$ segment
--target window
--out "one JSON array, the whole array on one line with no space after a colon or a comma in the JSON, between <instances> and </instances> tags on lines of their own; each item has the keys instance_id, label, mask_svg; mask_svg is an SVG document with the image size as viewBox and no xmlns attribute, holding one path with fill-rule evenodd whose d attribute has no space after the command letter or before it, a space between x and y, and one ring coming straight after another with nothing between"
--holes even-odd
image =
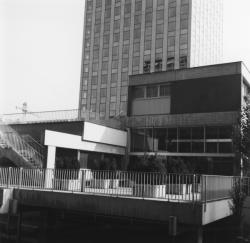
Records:
<instances>
[{"instance_id":1,"label":"window","mask_svg":"<svg viewBox=\"0 0 250 243\"><path fill-rule=\"evenodd\" d=\"M170 86L168 85L161 85L160 88L160 96L170 96Z\"/></svg>"},{"instance_id":2,"label":"window","mask_svg":"<svg viewBox=\"0 0 250 243\"><path fill-rule=\"evenodd\" d=\"M156 14L156 19L159 20L163 20L164 18L164 10L158 10Z\"/></svg>"},{"instance_id":3,"label":"window","mask_svg":"<svg viewBox=\"0 0 250 243\"><path fill-rule=\"evenodd\" d=\"M103 50L103 57L108 57L109 55L109 50L110 49L106 48L104 49Z\"/></svg>"},{"instance_id":4,"label":"window","mask_svg":"<svg viewBox=\"0 0 250 243\"><path fill-rule=\"evenodd\" d=\"M160 39L156 39L155 47L156 49L164 47L163 46L163 40L161 37Z\"/></svg>"},{"instance_id":5,"label":"window","mask_svg":"<svg viewBox=\"0 0 250 243\"><path fill-rule=\"evenodd\" d=\"M97 85L98 77L99 76L92 76L91 83L93 85Z\"/></svg>"},{"instance_id":6,"label":"window","mask_svg":"<svg viewBox=\"0 0 250 243\"><path fill-rule=\"evenodd\" d=\"M165 1L164 3L164 0L157 0L157 6L161 6L164 5Z\"/></svg>"},{"instance_id":7,"label":"window","mask_svg":"<svg viewBox=\"0 0 250 243\"><path fill-rule=\"evenodd\" d=\"M106 19L111 17L111 9L106 9L105 11L105 15L104 16Z\"/></svg>"},{"instance_id":8,"label":"window","mask_svg":"<svg viewBox=\"0 0 250 243\"><path fill-rule=\"evenodd\" d=\"M117 73L113 73L111 76L111 83L117 83L118 78L118 74Z\"/></svg>"},{"instance_id":9,"label":"window","mask_svg":"<svg viewBox=\"0 0 250 243\"><path fill-rule=\"evenodd\" d=\"M162 59L156 59L155 62L155 71L161 71L162 69Z\"/></svg>"},{"instance_id":10,"label":"window","mask_svg":"<svg viewBox=\"0 0 250 243\"><path fill-rule=\"evenodd\" d=\"M116 108L116 103L110 103L110 110L115 110Z\"/></svg>"},{"instance_id":11,"label":"window","mask_svg":"<svg viewBox=\"0 0 250 243\"><path fill-rule=\"evenodd\" d=\"M93 72L97 72L98 70L98 63L93 63L92 70Z\"/></svg>"},{"instance_id":12,"label":"window","mask_svg":"<svg viewBox=\"0 0 250 243\"><path fill-rule=\"evenodd\" d=\"M180 58L180 68L187 68L187 56L183 56L181 57Z\"/></svg>"},{"instance_id":13,"label":"window","mask_svg":"<svg viewBox=\"0 0 250 243\"><path fill-rule=\"evenodd\" d=\"M113 42L119 42L120 37L120 33L114 33L113 38Z\"/></svg>"},{"instance_id":14,"label":"window","mask_svg":"<svg viewBox=\"0 0 250 243\"><path fill-rule=\"evenodd\" d=\"M140 43L134 43L134 47L133 52L136 53L134 52L139 52L140 50Z\"/></svg>"},{"instance_id":15,"label":"window","mask_svg":"<svg viewBox=\"0 0 250 243\"><path fill-rule=\"evenodd\" d=\"M146 0L146 8L152 8L153 6L153 0Z\"/></svg>"},{"instance_id":16,"label":"window","mask_svg":"<svg viewBox=\"0 0 250 243\"><path fill-rule=\"evenodd\" d=\"M129 45L124 45L123 48L123 54L129 54Z\"/></svg>"},{"instance_id":17,"label":"window","mask_svg":"<svg viewBox=\"0 0 250 243\"><path fill-rule=\"evenodd\" d=\"M175 31L176 27L176 22L170 22L168 25L168 30L169 32L174 31Z\"/></svg>"},{"instance_id":18,"label":"window","mask_svg":"<svg viewBox=\"0 0 250 243\"><path fill-rule=\"evenodd\" d=\"M107 89L105 88L101 88L100 92L100 96L101 98L106 97L107 93Z\"/></svg>"},{"instance_id":19,"label":"window","mask_svg":"<svg viewBox=\"0 0 250 243\"><path fill-rule=\"evenodd\" d=\"M146 73L150 72L150 65L151 61L149 60L145 60L144 62L144 66L143 67L144 73Z\"/></svg>"},{"instance_id":20,"label":"window","mask_svg":"<svg viewBox=\"0 0 250 243\"><path fill-rule=\"evenodd\" d=\"M124 68L128 67L129 63L129 59L127 58L123 58L122 61L122 67Z\"/></svg>"},{"instance_id":21,"label":"window","mask_svg":"<svg viewBox=\"0 0 250 243\"><path fill-rule=\"evenodd\" d=\"M142 2L143 1L140 0L136 1L135 6L135 11L140 11L142 7Z\"/></svg>"},{"instance_id":22,"label":"window","mask_svg":"<svg viewBox=\"0 0 250 243\"><path fill-rule=\"evenodd\" d=\"M85 60L89 60L89 52L85 52L84 57Z\"/></svg>"},{"instance_id":23,"label":"window","mask_svg":"<svg viewBox=\"0 0 250 243\"><path fill-rule=\"evenodd\" d=\"M122 72L121 79L122 82L127 81L128 81L128 73L126 72Z\"/></svg>"},{"instance_id":24,"label":"window","mask_svg":"<svg viewBox=\"0 0 250 243\"><path fill-rule=\"evenodd\" d=\"M124 42L125 40L129 40L130 38L130 31L124 31L123 34L123 38Z\"/></svg>"},{"instance_id":25,"label":"window","mask_svg":"<svg viewBox=\"0 0 250 243\"><path fill-rule=\"evenodd\" d=\"M174 57L168 57L167 60L167 70L173 70L174 68L174 61L175 63Z\"/></svg>"},{"instance_id":26,"label":"window","mask_svg":"<svg viewBox=\"0 0 250 243\"><path fill-rule=\"evenodd\" d=\"M114 57L117 57L118 59L118 50L119 52L118 46L114 47L113 48L112 54L114 60Z\"/></svg>"},{"instance_id":27,"label":"window","mask_svg":"<svg viewBox=\"0 0 250 243\"><path fill-rule=\"evenodd\" d=\"M105 32L110 30L110 23L109 22L105 22L104 25L104 32Z\"/></svg>"},{"instance_id":28,"label":"window","mask_svg":"<svg viewBox=\"0 0 250 243\"><path fill-rule=\"evenodd\" d=\"M134 89L134 93L133 91L134 95L133 94L134 98L144 98L144 95L145 87L137 87Z\"/></svg>"},{"instance_id":29,"label":"window","mask_svg":"<svg viewBox=\"0 0 250 243\"><path fill-rule=\"evenodd\" d=\"M124 18L124 27L129 27L130 25L130 18Z\"/></svg>"},{"instance_id":30,"label":"window","mask_svg":"<svg viewBox=\"0 0 250 243\"><path fill-rule=\"evenodd\" d=\"M88 12L90 10L92 10L92 1L87 1L87 8Z\"/></svg>"},{"instance_id":31,"label":"window","mask_svg":"<svg viewBox=\"0 0 250 243\"><path fill-rule=\"evenodd\" d=\"M145 22L146 26L152 26L152 12L148 13L146 13L145 16Z\"/></svg>"},{"instance_id":32,"label":"window","mask_svg":"<svg viewBox=\"0 0 250 243\"><path fill-rule=\"evenodd\" d=\"M105 44L109 44L109 35L104 35L103 38L103 43Z\"/></svg>"},{"instance_id":33,"label":"window","mask_svg":"<svg viewBox=\"0 0 250 243\"><path fill-rule=\"evenodd\" d=\"M117 69L118 67L119 62L116 60L114 61L112 61L112 69Z\"/></svg>"},{"instance_id":34,"label":"window","mask_svg":"<svg viewBox=\"0 0 250 243\"><path fill-rule=\"evenodd\" d=\"M141 35L141 29L134 29L134 39L140 39Z\"/></svg>"},{"instance_id":35,"label":"window","mask_svg":"<svg viewBox=\"0 0 250 243\"><path fill-rule=\"evenodd\" d=\"M144 50L151 50L151 41L146 41L145 43Z\"/></svg>"},{"instance_id":36,"label":"window","mask_svg":"<svg viewBox=\"0 0 250 243\"><path fill-rule=\"evenodd\" d=\"M127 95L127 87L121 87L121 95Z\"/></svg>"},{"instance_id":37,"label":"window","mask_svg":"<svg viewBox=\"0 0 250 243\"><path fill-rule=\"evenodd\" d=\"M96 89L92 89L91 94L91 98L96 98L97 96L97 90Z\"/></svg>"},{"instance_id":38,"label":"window","mask_svg":"<svg viewBox=\"0 0 250 243\"><path fill-rule=\"evenodd\" d=\"M93 59L98 59L99 57L99 49L95 50L93 52Z\"/></svg>"},{"instance_id":39,"label":"window","mask_svg":"<svg viewBox=\"0 0 250 243\"><path fill-rule=\"evenodd\" d=\"M103 70L107 71L108 69L108 61L107 63L106 61L102 63L102 70Z\"/></svg>"},{"instance_id":40,"label":"window","mask_svg":"<svg viewBox=\"0 0 250 243\"><path fill-rule=\"evenodd\" d=\"M134 24L136 25L141 24L141 15L136 15L134 18Z\"/></svg>"},{"instance_id":41,"label":"window","mask_svg":"<svg viewBox=\"0 0 250 243\"><path fill-rule=\"evenodd\" d=\"M101 78L101 83L103 84L107 84L108 76L109 75L102 75Z\"/></svg>"},{"instance_id":42,"label":"window","mask_svg":"<svg viewBox=\"0 0 250 243\"><path fill-rule=\"evenodd\" d=\"M115 20L114 23L114 30L116 30L120 28L120 20Z\"/></svg>"},{"instance_id":43,"label":"window","mask_svg":"<svg viewBox=\"0 0 250 243\"><path fill-rule=\"evenodd\" d=\"M126 14L131 12L131 4L125 4L124 9L124 13Z\"/></svg>"},{"instance_id":44,"label":"window","mask_svg":"<svg viewBox=\"0 0 250 243\"><path fill-rule=\"evenodd\" d=\"M114 12L114 16L120 15L121 10L120 6L116 7L115 6Z\"/></svg>"},{"instance_id":45,"label":"window","mask_svg":"<svg viewBox=\"0 0 250 243\"><path fill-rule=\"evenodd\" d=\"M101 25L100 24L96 24L98 25L95 25L94 31L95 33L99 33L101 29Z\"/></svg>"},{"instance_id":46,"label":"window","mask_svg":"<svg viewBox=\"0 0 250 243\"><path fill-rule=\"evenodd\" d=\"M133 66L138 66L140 61L140 58L138 57L134 57L133 60Z\"/></svg>"},{"instance_id":47,"label":"window","mask_svg":"<svg viewBox=\"0 0 250 243\"><path fill-rule=\"evenodd\" d=\"M84 65L84 69L83 67L84 73L88 73L89 70L88 65Z\"/></svg>"},{"instance_id":48,"label":"window","mask_svg":"<svg viewBox=\"0 0 250 243\"><path fill-rule=\"evenodd\" d=\"M116 88L111 88L110 91L110 95L112 96L116 96Z\"/></svg>"},{"instance_id":49,"label":"window","mask_svg":"<svg viewBox=\"0 0 250 243\"><path fill-rule=\"evenodd\" d=\"M102 0L96 0L96 8L98 8L102 6Z\"/></svg>"},{"instance_id":50,"label":"window","mask_svg":"<svg viewBox=\"0 0 250 243\"><path fill-rule=\"evenodd\" d=\"M106 104L100 104L100 112L105 112L106 108Z\"/></svg>"},{"instance_id":51,"label":"window","mask_svg":"<svg viewBox=\"0 0 250 243\"><path fill-rule=\"evenodd\" d=\"M164 25L162 24L158 24L156 27L156 34L162 34L164 31Z\"/></svg>"},{"instance_id":52,"label":"window","mask_svg":"<svg viewBox=\"0 0 250 243\"><path fill-rule=\"evenodd\" d=\"M187 3L186 5L182 5L181 8L181 15L184 14L188 14L189 12L189 6Z\"/></svg>"},{"instance_id":53,"label":"window","mask_svg":"<svg viewBox=\"0 0 250 243\"><path fill-rule=\"evenodd\" d=\"M158 95L158 86L149 86L151 87L147 87L146 90L146 97L149 98L157 97Z\"/></svg>"},{"instance_id":54,"label":"window","mask_svg":"<svg viewBox=\"0 0 250 243\"><path fill-rule=\"evenodd\" d=\"M180 28L183 29L188 29L188 19L183 19L182 21L181 19Z\"/></svg>"},{"instance_id":55,"label":"window","mask_svg":"<svg viewBox=\"0 0 250 243\"><path fill-rule=\"evenodd\" d=\"M187 44L188 42L188 35L186 34L182 35L180 35L180 45Z\"/></svg>"},{"instance_id":56,"label":"window","mask_svg":"<svg viewBox=\"0 0 250 243\"><path fill-rule=\"evenodd\" d=\"M172 8L169 8L169 18L177 16L176 15L176 7Z\"/></svg>"}]
</instances>

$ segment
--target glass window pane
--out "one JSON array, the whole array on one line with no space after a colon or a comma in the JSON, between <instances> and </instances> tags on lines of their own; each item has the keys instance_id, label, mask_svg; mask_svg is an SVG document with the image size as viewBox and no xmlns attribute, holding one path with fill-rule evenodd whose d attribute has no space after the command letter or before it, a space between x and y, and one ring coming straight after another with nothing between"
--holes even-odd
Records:
<instances>
[{"instance_id":1,"label":"glass window pane","mask_svg":"<svg viewBox=\"0 0 250 243\"><path fill-rule=\"evenodd\" d=\"M157 97L158 95L158 86L150 86L152 87L147 87L146 90L146 97L148 98Z\"/></svg>"}]
</instances>

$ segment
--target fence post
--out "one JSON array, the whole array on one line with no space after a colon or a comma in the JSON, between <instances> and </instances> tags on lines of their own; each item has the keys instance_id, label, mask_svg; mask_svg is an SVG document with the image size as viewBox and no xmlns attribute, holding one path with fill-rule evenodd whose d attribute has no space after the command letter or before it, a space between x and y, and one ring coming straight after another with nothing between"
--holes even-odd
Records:
<instances>
[{"instance_id":1,"label":"fence post","mask_svg":"<svg viewBox=\"0 0 250 243\"><path fill-rule=\"evenodd\" d=\"M80 170L81 172L81 192L84 192L85 190L85 182L86 184L85 180L86 180L85 170Z\"/></svg>"},{"instance_id":2,"label":"fence post","mask_svg":"<svg viewBox=\"0 0 250 243\"><path fill-rule=\"evenodd\" d=\"M8 189L10 185L11 175L11 169L13 168L9 167L8 166L8 172L7 183L7 187Z\"/></svg>"},{"instance_id":3,"label":"fence post","mask_svg":"<svg viewBox=\"0 0 250 243\"><path fill-rule=\"evenodd\" d=\"M23 168L21 167L19 171L19 179L18 188L21 188L22 180L22 176Z\"/></svg>"},{"instance_id":4,"label":"fence post","mask_svg":"<svg viewBox=\"0 0 250 243\"><path fill-rule=\"evenodd\" d=\"M193 178L193 182L192 189L193 187L192 192L192 200L194 203L194 197L196 189L195 186L196 188L195 178L196 180L195 175L194 173Z\"/></svg>"}]
</instances>

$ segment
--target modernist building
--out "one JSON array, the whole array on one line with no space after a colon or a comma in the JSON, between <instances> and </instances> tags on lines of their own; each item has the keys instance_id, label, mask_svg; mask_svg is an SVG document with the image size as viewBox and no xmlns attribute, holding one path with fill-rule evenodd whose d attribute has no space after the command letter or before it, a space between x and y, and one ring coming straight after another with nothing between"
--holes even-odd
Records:
<instances>
[{"instance_id":1,"label":"modernist building","mask_svg":"<svg viewBox=\"0 0 250 243\"><path fill-rule=\"evenodd\" d=\"M197 172L213 174L225 174L230 175L238 173L240 164L240 157L237 152L234 142L234 134L239 132L236 127L240 125L238 120L242 105L244 105L245 97L249 92L250 84L250 73L241 62L199 67L151 74L134 75L130 76L129 87L129 104L128 108L129 121L128 126L131 130L130 151L130 157L136 156L155 155L165 158L170 157L181 157L183 160L191 163Z\"/></svg>"},{"instance_id":2,"label":"modernist building","mask_svg":"<svg viewBox=\"0 0 250 243\"><path fill-rule=\"evenodd\" d=\"M79 107L81 111L81 116L93 119L107 119L118 116L126 115L127 105L128 75L148 73L212 64L221 62L222 52L222 0L121 0L86 0L85 11L85 21L83 41L82 68Z\"/></svg>"}]
</instances>

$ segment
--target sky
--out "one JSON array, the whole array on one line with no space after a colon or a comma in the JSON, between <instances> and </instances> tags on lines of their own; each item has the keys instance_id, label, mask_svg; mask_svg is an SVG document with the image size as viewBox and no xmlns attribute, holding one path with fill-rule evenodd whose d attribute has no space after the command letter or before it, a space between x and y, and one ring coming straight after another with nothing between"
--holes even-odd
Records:
<instances>
[{"instance_id":1,"label":"sky","mask_svg":"<svg viewBox=\"0 0 250 243\"><path fill-rule=\"evenodd\" d=\"M27 102L29 111L40 111L70 109L76 109L78 105L80 81L80 75L84 13L84 0L0 0L0 114L20 112L18 108L22 107L23 102ZM224 0L224 62L238 61L242 60L250 69L250 29L248 25L250 22L250 13L249 15L250 4L250 0Z\"/></svg>"}]
</instances>

